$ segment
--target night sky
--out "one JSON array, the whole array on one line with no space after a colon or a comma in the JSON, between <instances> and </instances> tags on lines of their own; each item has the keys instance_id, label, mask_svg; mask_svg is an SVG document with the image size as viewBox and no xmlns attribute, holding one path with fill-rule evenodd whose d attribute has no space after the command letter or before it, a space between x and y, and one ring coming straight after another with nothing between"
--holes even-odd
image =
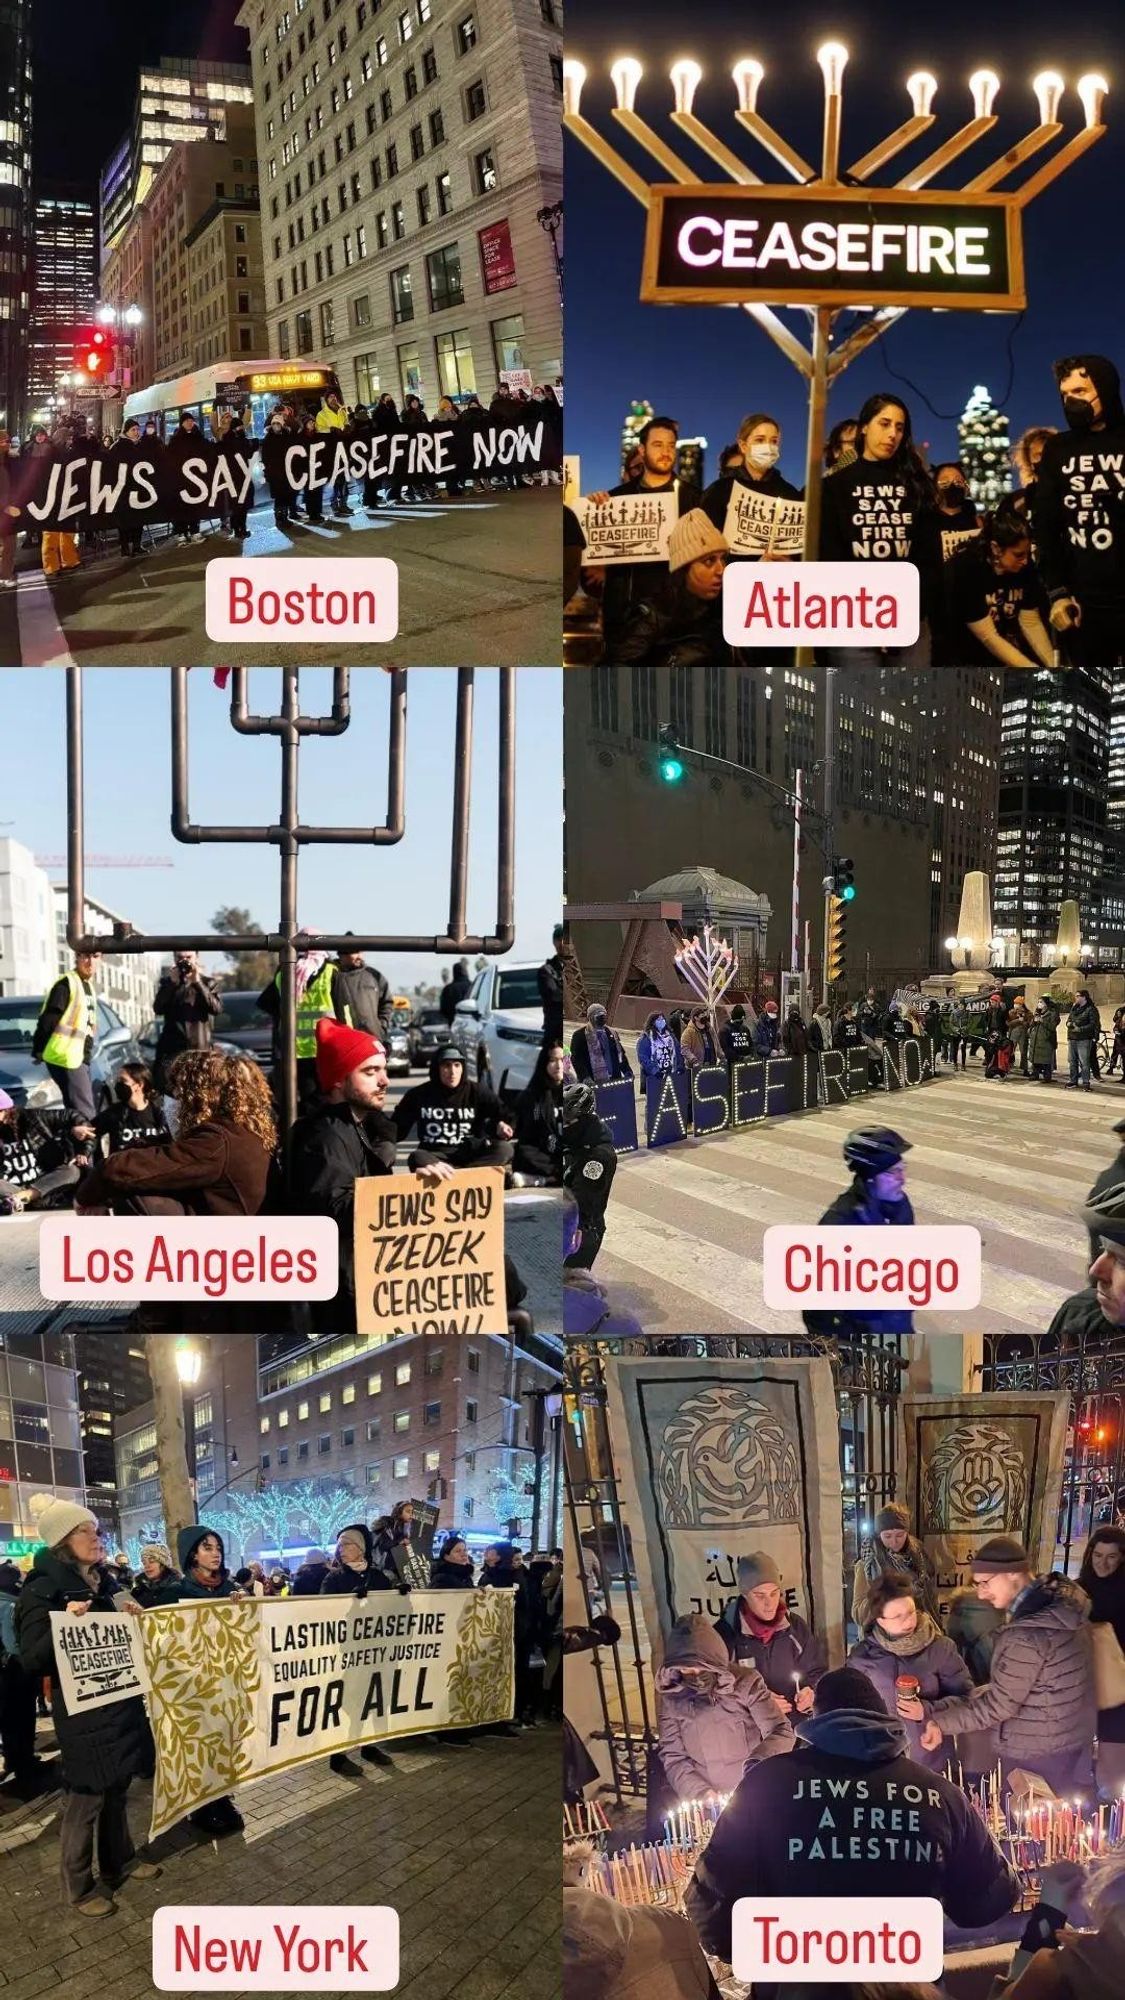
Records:
<instances>
[{"instance_id":1,"label":"night sky","mask_svg":"<svg viewBox=\"0 0 1125 2000\"><path fill-rule=\"evenodd\" d=\"M1106 135L1024 212L1028 308L1025 317L912 311L840 377L829 401L829 424L852 414L874 389L893 388L911 407L915 435L935 462L956 455L956 418L978 381L999 401L1008 382L1010 341L1015 369L1007 405L1013 439L1031 422L1062 422L1050 367L1054 357L1085 349L1107 353L1125 371L1125 279L1117 200L1125 175L1125 68L1114 60L1121 43L1121 0L1088 0L1068 10L1036 0L989 15L976 0L945 0L941 7L904 5L902 0L841 0L836 7L795 0L772 9L731 5L686 11L681 0L568 0L566 50L588 69L581 110L646 179L664 176L608 115L615 98L607 70L618 55L634 55L646 65L635 108L708 181L724 177L666 117L674 101L667 73L674 59L691 55L705 70L693 109L720 137L767 180L789 183L789 176L735 120L732 66L741 57L756 56L766 68L757 108L818 169L823 88L814 50L825 40L841 40L851 56L844 78L843 169L911 114L904 79L917 68L937 76L936 125L874 177L877 185L898 177L973 116L967 76L984 67L999 74L998 125L931 185L961 186L1039 121L1030 79L1042 69L1057 69L1070 85L1089 70L1107 77ZM568 451L580 454L584 491L617 478L619 433L628 404L638 397L679 418L684 434L708 437L708 477L745 413L768 410L782 423L782 471L803 485L805 408L802 378L740 308L641 306L638 298L645 212L582 145L568 137L566 159L566 434ZM1081 105L1069 88L1059 110L1066 133L1016 174L1017 184L1085 123ZM808 345L804 315L783 315ZM923 390L938 416L891 369Z\"/></svg>"},{"instance_id":2,"label":"night sky","mask_svg":"<svg viewBox=\"0 0 1125 2000\"><path fill-rule=\"evenodd\" d=\"M245 31L233 25L241 0L35 0L34 158L37 181L56 179L80 183L90 196L96 196L100 170L131 122L139 67L164 55L216 61L249 62L249 43Z\"/></svg>"}]
</instances>

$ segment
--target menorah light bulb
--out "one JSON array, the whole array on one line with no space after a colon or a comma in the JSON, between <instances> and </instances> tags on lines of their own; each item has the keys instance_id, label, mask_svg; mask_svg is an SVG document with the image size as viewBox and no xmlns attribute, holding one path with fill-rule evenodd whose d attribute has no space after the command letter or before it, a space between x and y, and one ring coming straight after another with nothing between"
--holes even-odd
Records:
<instances>
[{"instance_id":1,"label":"menorah light bulb","mask_svg":"<svg viewBox=\"0 0 1125 2000\"><path fill-rule=\"evenodd\" d=\"M975 118L988 118L991 114L994 101L1000 86L1000 79L994 71L981 69L970 75L969 83L973 101L974 114Z\"/></svg>"},{"instance_id":2,"label":"menorah light bulb","mask_svg":"<svg viewBox=\"0 0 1125 2000\"><path fill-rule=\"evenodd\" d=\"M960 944L961 949L968 951L972 949L974 941L971 937L961 937Z\"/></svg>"},{"instance_id":3,"label":"menorah light bulb","mask_svg":"<svg viewBox=\"0 0 1125 2000\"><path fill-rule=\"evenodd\" d=\"M620 58L611 66L610 77L617 95L617 109L630 113L634 111L637 88L643 74L643 66L636 57L625 56Z\"/></svg>"},{"instance_id":4,"label":"menorah light bulb","mask_svg":"<svg viewBox=\"0 0 1125 2000\"><path fill-rule=\"evenodd\" d=\"M842 44L835 42L826 42L817 51L816 59L822 71L826 92L830 95L838 95L842 87L843 72L848 60L848 51Z\"/></svg>"},{"instance_id":5,"label":"menorah light bulb","mask_svg":"<svg viewBox=\"0 0 1125 2000\"><path fill-rule=\"evenodd\" d=\"M1042 71L1033 80L1033 89L1038 101L1041 123L1046 124L1057 122L1059 104L1065 85L1063 77L1055 71Z\"/></svg>"},{"instance_id":6,"label":"menorah light bulb","mask_svg":"<svg viewBox=\"0 0 1125 2000\"><path fill-rule=\"evenodd\" d=\"M1082 104L1087 128L1092 128L1102 122L1103 99L1108 90L1108 84L1103 75L1091 73L1080 78L1076 87L1077 94Z\"/></svg>"},{"instance_id":7,"label":"menorah light bulb","mask_svg":"<svg viewBox=\"0 0 1125 2000\"><path fill-rule=\"evenodd\" d=\"M580 101L582 89L586 80L587 72L583 64L575 59L564 59L563 70L563 95L564 115L576 117L580 114Z\"/></svg>"},{"instance_id":8,"label":"menorah light bulb","mask_svg":"<svg viewBox=\"0 0 1125 2000\"><path fill-rule=\"evenodd\" d=\"M914 72L907 80L906 87L911 100L914 116L929 116L938 85L936 77L930 72Z\"/></svg>"},{"instance_id":9,"label":"menorah light bulb","mask_svg":"<svg viewBox=\"0 0 1125 2000\"><path fill-rule=\"evenodd\" d=\"M670 77L675 93L675 108L677 113L687 115L692 113L694 96L704 73L699 64L691 59L681 59L673 64L670 71Z\"/></svg>"},{"instance_id":10,"label":"menorah light bulb","mask_svg":"<svg viewBox=\"0 0 1125 2000\"><path fill-rule=\"evenodd\" d=\"M740 111L750 114L756 113L758 91L765 74L764 67L756 58L743 58L733 67L732 74L738 93Z\"/></svg>"}]
</instances>

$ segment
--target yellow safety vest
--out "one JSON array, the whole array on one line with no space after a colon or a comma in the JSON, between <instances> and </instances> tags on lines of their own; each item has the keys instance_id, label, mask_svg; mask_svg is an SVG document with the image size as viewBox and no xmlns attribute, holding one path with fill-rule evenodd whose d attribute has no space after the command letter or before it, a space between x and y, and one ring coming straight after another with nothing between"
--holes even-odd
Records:
<instances>
[{"instance_id":1,"label":"yellow safety vest","mask_svg":"<svg viewBox=\"0 0 1125 2000\"><path fill-rule=\"evenodd\" d=\"M307 985L298 1005L296 1023L296 1055L298 1060L311 1059L316 1055L316 1022L321 1017L335 1018L334 988L336 969L334 962L327 962ZM346 1009L346 1021L351 1026L351 1011ZM280 993L280 972L274 979Z\"/></svg>"},{"instance_id":2,"label":"yellow safety vest","mask_svg":"<svg viewBox=\"0 0 1125 2000\"><path fill-rule=\"evenodd\" d=\"M86 1041L94 1036L96 1028L96 1004L94 996L77 973L71 972L64 975L68 988L67 1005L44 1050L43 1057L46 1064L69 1070L76 1070L84 1065Z\"/></svg>"}]
</instances>

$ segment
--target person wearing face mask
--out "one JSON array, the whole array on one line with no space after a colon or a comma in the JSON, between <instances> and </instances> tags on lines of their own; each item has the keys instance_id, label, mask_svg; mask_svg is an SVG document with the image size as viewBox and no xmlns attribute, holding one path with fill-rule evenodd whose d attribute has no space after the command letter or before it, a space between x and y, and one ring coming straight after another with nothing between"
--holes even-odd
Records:
<instances>
[{"instance_id":1,"label":"person wearing face mask","mask_svg":"<svg viewBox=\"0 0 1125 2000\"><path fill-rule=\"evenodd\" d=\"M719 1043L723 1058L730 1065L751 1060L754 1054L753 1025L748 1019L746 1006L737 1003L731 1010L730 1019L720 1030Z\"/></svg>"},{"instance_id":2,"label":"person wearing face mask","mask_svg":"<svg viewBox=\"0 0 1125 2000\"><path fill-rule=\"evenodd\" d=\"M95 1152L112 1154L129 1147L166 1143L171 1137L161 1097L156 1093L153 1074L144 1063L130 1063L120 1069L114 1084L114 1103L99 1112L94 1122Z\"/></svg>"},{"instance_id":3,"label":"person wearing face mask","mask_svg":"<svg viewBox=\"0 0 1125 2000\"><path fill-rule=\"evenodd\" d=\"M969 494L967 479L959 462L946 462L933 467L933 479L941 529L946 532L968 533L975 532L979 525L977 509Z\"/></svg>"},{"instance_id":4,"label":"person wearing face mask","mask_svg":"<svg viewBox=\"0 0 1125 2000\"><path fill-rule=\"evenodd\" d=\"M609 498L641 492L677 494L678 512L681 518L699 504L699 488L676 477L679 422L670 416L653 416L638 433L638 464L615 487L588 496L597 504ZM581 577L588 592L601 589L603 628L606 657L612 661L617 659L616 645L623 632L635 602L667 579L663 565L615 563L604 566L584 566Z\"/></svg>"},{"instance_id":5,"label":"person wearing face mask","mask_svg":"<svg viewBox=\"0 0 1125 2000\"><path fill-rule=\"evenodd\" d=\"M840 1194L820 1218L820 1226L850 1229L867 1226L906 1226L914 1224L914 1212L905 1191L904 1154L911 1149L911 1143L889 1127L871 1126L849 1132L843 1146L843 1156L853 1175L850 1186ZM908 1310L867 1311L856 1307L804 1312L802 1316L807 1332L844 1338L873 1334L913 1334L912 1313Z\"/></svg>"},{"instance_id":6,"label":"person wearing face mask","mask_svg":"<svg viewBox=\"0 0 1125 2000\"><path fill-rule=\"evenodd\" d=\"M778 469L781 445L781 431L776 421L766 413L755 413L745 418L739 428L737 439L742 463L734 472L720 476L705 491L700 504L714 526L723 532L732 495L739 488L747 488L765 496L797 500L801 497L799 490L786 481ZM759 560L755 557L733 555L731 560ZM761 558L770 560L787 558Z\"/></svg>"},{"instance_id":7,"label":"person wearing face mask","mask_svg":"<svg viewBox=\"0 0 1125 2000\"><path fill-rule=\"evenodd\" d=\"M1039 465L1033 516L1039 565L1049 599L1051 630L1059 635L1071 665L1114 666L1125 657L1125 418L1117 369L1104 355L1081 354L1055 362L1054 371L1068 428L1045 441Z\"/></svg>"},{"instance_id":8,"label":"person wearing face mask","mask_svg":"<svg viewBox=\"0 0 1125 2000\"><path fill-rule=\"evenodd\" d=\"M907 649L851 648L839 658L850 669L896 663L906 667L924 667L930 663L930 627L942 609L941 524L930 478L913 445L909 409L898 397L880 392L866 399L857 419L857 457L855 463L834 474L824 485L819 558L825 561L911 561L919 569L922 623L918 641Z\"/></svg>"},{"instance_id":9,"label":"person wearing face mask","mask_svg":"<svg viewBox=\"0 0 1125 2000\"><path fill-rule=\"evenodd\" d=\"M638 1040L637 1057L642 1079L642 1095L644 1080L670 1072L681 1073L685 1066L679 1043L672 1034L664 1010L653 1011L647 1018L644 1029Z\"/></svg>"},{"instance_id":10,"label":"person wearing face mask","mask_svg":"<svg viewBox=\"0 0 1125 2000\"><path fill-rule=\"evenodd\" d=\"M632 1072L619 1034L608 1025L607 1009L600 1003L592 1003L587 1010L587 1026L576 1030L570 1043L570 1053L575 1075L580 1081L609 1082L632 1077Z\"/></svg>"},{"instance_id":11,"label":"person wearing face mask","mask_svg":"<svg viewBox=\"0 0 1125 2000\"><path fill-rule=\"evenodd\" d=\"M719 1060L714 1027L705 1009L698 1008L693 1011L690 1019L685 1025L681 1035L681 1053L689 1069L715 1064Z\"/></svg>"},{"instance_id":12,"label":"person wearing face mask","mask_svg":"<svg viewBox=\"0 0 1125 2000\"><path fill-rule=\"evenodd\" d=\"M729 664L733 657L722 632L722 579L728 556L727 541L700 507L680 517L669 538L668 578L662 585L658 580L647 598L636 600L612 655L613 662L682 667ZM659 570L659 565L644 565L645 570Z\"/></svg>"},{"instance_id":13,"label":"person wearing face mask","mask_svg":"<svg viewBox=\"0 0 1125 2000\"><path fill-rule=\"evenodd\" d=\"M766 1000L759 1014L754 1034L755 1044L755 1053L758 1059L765 1059L778 1053L781 1034L781 1025L777 1002L771 998Z\"/></svg>"},{"instance_id":14,"label":"person wearing face mask","mask_svg":"<svg viewBox=\"0 0 1125 2000\"><path fill-rule=\"evenodd\" d=\"M1054 666L1054 648L1044 620L1046 603L1036 567L1032 561L1030 533L1026 518L1008 504L983 517L979 539L959 550L944 567L946 652L948 665L990 665L997 660L1007 667L1023 669Z\"/></svg>"}]
</instances>

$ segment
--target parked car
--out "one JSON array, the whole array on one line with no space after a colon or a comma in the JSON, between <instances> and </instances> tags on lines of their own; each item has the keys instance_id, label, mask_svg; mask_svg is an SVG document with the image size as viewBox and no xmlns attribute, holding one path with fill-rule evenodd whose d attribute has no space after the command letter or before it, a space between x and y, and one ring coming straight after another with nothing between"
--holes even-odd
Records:
<instances>
[{"instance_id":1,"label":"parked car","mask_svg":"<svg viewBox=\"0 0 1125 2000\"><path fill-rule=\"evenodd\" d=\"M427 1068L435 1052L449 1037L449 1030L439 1009L427 1008L420 1011L412 1020L409 1031L410 1062L412 1067Z\"/></svg>"},{"instance_id":2,"label":"parked car","mask_svg":"<svg viewBox=\"0 0 1125 2000\"><path fill-rule=\"evenodd\" d=\"M388 1075L409 1075L411 1066L410 1044L408 1031L404 1027L394 1026L388 1036L386 1043L386 1065Z\"/></svg>"},{"instance_id":3,"label":"parked car","mask_svg":"<svg viewBox=\"0 0 1125 2000\"><path fill-rule=\"evenodd\" d=\"M211 1046L226 1054L243 1054L266 1069L271 1065L271 1020L259 1007L257 992L223 992L223 1009L213 1020ZM137 1038L145 1061L153 1067L162 1021L154 1016L145 1026Z\"/></svg>"},{"instance_id":4,"label":"parked car","mask_svg":"<svg viewBox=\"0 0 1125 2000\"><path fill-rule=\"evenodd\" d=\"M14 1103L48 1113L63 1108L59 1088L42 1064L31 1060L31 1047L38 1018L43 1008L45 995L0 997L0 1086L10 1095ZM115 1077L123 1064L143 1060L137 1038L112 1007L99 997L96 1002L97 1021L91 1061L91 1076L96 1106L101 1108L111 1101Z\"/></svg>"},{"instance_id":5,"label":"parked car","mask_svg":"<svg viewBox=\"0 0 1125 2000\"><path fill-rule=\"evenodd\" d=\"M538 965L491 964L478 973L468 995L456 1007L453 1034L465 1057L467 1075L478 1079L489 1078L501 1098L515 1098L529 1082L543 1038L543 1010L538 988Z\"/></svg>"}]
</instances>

